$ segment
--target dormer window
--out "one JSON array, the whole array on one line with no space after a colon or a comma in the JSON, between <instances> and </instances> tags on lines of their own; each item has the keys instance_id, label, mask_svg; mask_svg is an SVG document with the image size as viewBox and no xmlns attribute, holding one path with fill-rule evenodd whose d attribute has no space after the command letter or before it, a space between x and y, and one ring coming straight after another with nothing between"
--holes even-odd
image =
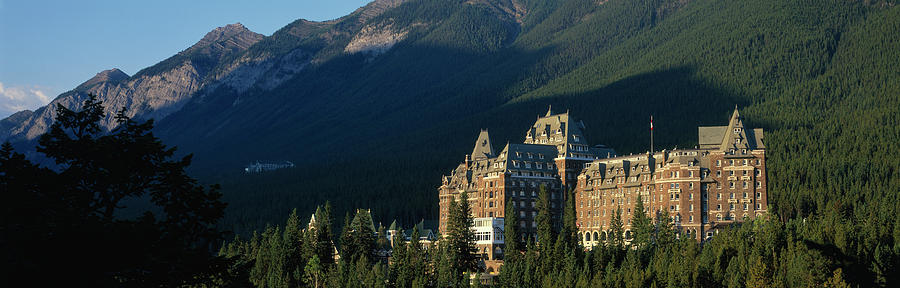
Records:
<instances>
[{"instance_id":1,"label":"dormer window","mask_svg":"<svg viewBox=\"0 0 900 288\"><path fill-rule=\"evenodd\" d=\"M737 145L741 144L741 140L740 138L736 138L735 140L735 144L739 144Z\"/></svg>"},{"instance_id":2,"label":"dormer window","mask_svg":"<svg viewBox=\"0 0 900 288\"><path fill-rule=\"evenodd\" d=\"M578 135L573 135L573 138L574 142L579 142L579 138Z\"/></svg>"},{"instance_id":3,"label":"dormer window","mask_svg":"<svg viewBox=\"0 0 900 288\"><path fill-rule=\"evenodd\" d=\"M539 154L539 159L544 159L544 154Z\"/></svg>"},{"instance_id":4,"label":"dormer window","mask_svg":"<svg viewBox=\"0 0 900 288\"><path fill-rule=\"evenodd\" d=\"M739 134L741 132L741 128L734 128L734 132L735 134Z\"/></svg>"},{"instance_id":5,"label":"dormer window","mask_svg":"<svg viewBox=\"0 0 900 288\"><path fill-rule=\"evenodd\" d=\"M556 134L561 134L562 132L562 131L559 127L556 131Z\"/></svg>"}]
</instances>

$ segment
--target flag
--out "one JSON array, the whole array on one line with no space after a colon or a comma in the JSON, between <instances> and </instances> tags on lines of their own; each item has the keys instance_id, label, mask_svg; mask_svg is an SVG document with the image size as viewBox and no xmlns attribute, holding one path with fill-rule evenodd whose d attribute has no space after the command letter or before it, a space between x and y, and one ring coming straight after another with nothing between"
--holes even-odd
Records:
<instances>
[{"instance_id":1,"label":"flag","mask_svg":"<svg viewBox=\"0 0 900 288\"><path fill-rule=\"evenodd\" d=\"M653 128L653 123L652 114L650 117L650 129L652 132Z\"/></svg>"}]
</instances>

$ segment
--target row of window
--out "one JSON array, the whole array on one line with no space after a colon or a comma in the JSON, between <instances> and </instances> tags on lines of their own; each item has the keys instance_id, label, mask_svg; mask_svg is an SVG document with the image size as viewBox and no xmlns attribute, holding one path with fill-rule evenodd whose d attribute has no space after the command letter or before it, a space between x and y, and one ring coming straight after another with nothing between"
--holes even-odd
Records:
<instances>
[{"instance_id":1,"label":"row of window","mask_svg":"<svg viewBox=\"0 0 900 288\"><path fill-rule=\"evenodd\" d=\"M744 166L746 166L750 163L748 159L741 159L743 160L738 163L740 163ZM717 158L716 163L716 167L721 167L722 165L722 160ZM735 166L735 162L736 163L734 159L730 159L729 161L728 159L729 166ZM757 166L761 164L761 163L760 159L754 159L754 162Z\"/></svg>"}]
</instances>

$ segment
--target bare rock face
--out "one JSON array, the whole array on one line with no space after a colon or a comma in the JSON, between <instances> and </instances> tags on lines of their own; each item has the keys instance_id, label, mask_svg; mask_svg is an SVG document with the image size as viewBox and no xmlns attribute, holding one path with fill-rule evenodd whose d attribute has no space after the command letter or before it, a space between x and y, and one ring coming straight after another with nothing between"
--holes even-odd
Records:
<instances>
[{"instance_id":1,"label":"bare rock face","mask_svg":"<svg viewBox=\"0 0 900 288\"><path fill-rule=\"evenodd\" d=\"M368 52L374 55L382 54L390 49L397 43L405 39L408 33L405 29L401 30L395 29L391 22L386 24L370 25L365 26L357 33L344 49L345 52L350 53Z\"/></svg>"},{"instance_id":2,"label":"bare rock face","mask_svg":"<svg viewBox=\"0 0 900 288\"><path fill-rule=\"evenodd\" d=\"M251 31L240 23L237 23L219 27L209 32L199 41L194 45L179 53L187 55L196 55L198 54L210 57L220 57L226 54L243 51L250 47L250 46L263 39L263 35Z\"/></svg>"},{"instance_id":3,"label":"bare rock face","mask_svg":"<svg viewBox=\"0 0 900 288\"><path fill-rule=\"evenodd\" d=\"M118 69L110 69L99 73L73 90L62 94L45 106L32 113L4 119L0 132L0 140L32 140L47 132L56 115L56 108L58 104L70 109L79 109L90 94L95 94L104 105L107 117L100 122L103 128L110 130L117 126L114 116L118 111L125 107L127 116L138 119L162 119L181 108L203 85L206 74L207 67L233 53L243 51L264 37L249 30L239 23L217 28L209 33L193 46L157 65L165 68L155 70L151 73L144 73L131 77ZM195 59L200 59L207 63L195 63Z\"/></svg>"}]
</instances>

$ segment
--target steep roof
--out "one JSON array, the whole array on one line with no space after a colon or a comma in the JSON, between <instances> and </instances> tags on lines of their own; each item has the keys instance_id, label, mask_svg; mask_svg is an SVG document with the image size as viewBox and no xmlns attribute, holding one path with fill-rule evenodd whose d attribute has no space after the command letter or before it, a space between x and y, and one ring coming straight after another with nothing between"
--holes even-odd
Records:
<instances>
[{"instance_id":1,"label":"steep roof","mask_svg":"<svg viewBox=\"0 0 900 288\"><path fill-rule=\"evenodd\" d=\"M698 127L698 141L701 149L708 149L724 151L747 149L763 149L765 148L762 142L763 136L763 130L759 128L755 129L745 129L742 118L736 106L727 126Z\"/></svg>"},{"instance_id":2,"label":"steep roof","mask_svg":"<svg viewBox=\"0 0 900 288\"><path fill-rule=\"evenodd\" d=\"M496 154L491 143L489 134L487 130L481 130L477 139L471 155L472 159L475 160L488 158L492 158Z\"/></svg>"},{"instance_id":3,"label":"steep roof","mask_svg":"<svg viewBox=\"0 0 900 288\"><path fill-rule=\"evenodd\" d=\"M538 117L526 133L523 143L528 144L532 144L551 145L556 147L558 151L558 156L576 157L585 158L594 158L602 155L593 155L602 153L605 158L608 151L604 150L592 149L584 135L583 130L586 128L583 122L570 117L569 112L554 114L551 106L543 117Z\"/></svg>"}]
</instances>

